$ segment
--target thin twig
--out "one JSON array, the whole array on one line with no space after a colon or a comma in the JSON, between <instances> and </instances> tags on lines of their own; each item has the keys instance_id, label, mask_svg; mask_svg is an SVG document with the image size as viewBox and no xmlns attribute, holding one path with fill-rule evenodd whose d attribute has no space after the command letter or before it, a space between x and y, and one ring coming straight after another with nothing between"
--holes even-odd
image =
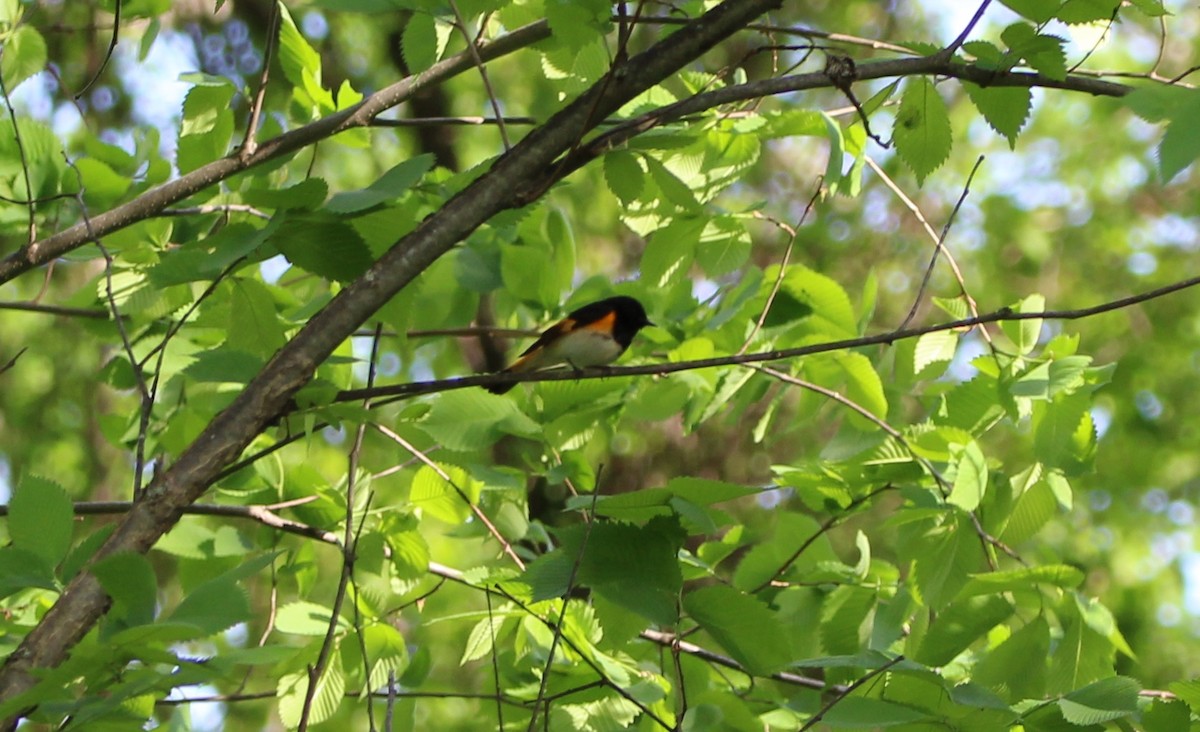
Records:
<instances>
[{"instance_id":1,"label":"thin twig","mask_svg":"<svg viewBox=\"0 0 1200 732\"><path fill-rule=\"evenodd\" d=\"M154 217L174 217L220 213L245 213L269 221L273 216L252 206L244 204L215 204L209 205L164 209L153 214Z\"/></svg>"},{"instance_id":2,"label":"thin twig","mask_svg":"<svg viewBox=\"0 0 1200 732\"><path fill-rule=\"evenodd\" d=\"M978 23L982 20L984 14L990 4L991 0L983 0L973 16L964 29L954 40L950 45L943 49L940 53L947 58L952 57L955 52L965 43L970 34Z\"/></svg>"},{"instance_id":3,"label":"thin twig","mask_svg":"<svg viewBox=\"0 0 1200 732\"><path fill-rule=\"evenodd\" d=\"M453 489L485 527L492 536L501 544L503 550L521 570L525 570L525 564L516 553L511 544L482 510L449 475L439 464L432 460L421 450L397 433L383 425L375 423L374 427L383 434L399 444L411 454L431 469L446 483Z\"/></svg>"},{"instance_id":4,"label":"thin twig","mask_svg":"<svg viewBox=\"0 0 1200 732\"><path fill-rule=\"evenodd\" d=\"M880 667L872 670L851 684L843 691L827 703L811 718L802 726L798 732L804 732L820 722L830 710L854 691L873 678L885 672L905 659L904 655L899 655Z\"/></svg>"},{"instance_id":5,"label":"thin twig","mask_svg":"<svg viewBox=\"0 0 1200 732\"><path fill-rule=\"evenodd\" d=\"M109 45L101 64L96 73L80 91L74 95L74 99L78 100L95 84L105 69L114 52L118 42L119 31L121 19L121 8L122 0L114 0L114 17L111 36Z\"/></svg>"},{"instance_id":6,"label":"thin twig","mask_svg":"<svg viewBox=\"0 0 1200 732\"><path fill-rule=\"evenodd\" d=\"M563 627L571 593L574 588L577 577L594 524L595 507L598 496L599 475L597 475L596 485L592 492L592 499L589 511L594 520L585 522L584 531L579 550L573 560L567 581L566 588L561 599L562 604L557 622L554 626L551 642L541 677L536 702L532 709L527 732L534 732L539 709L544 699L550 676L556 650L564 631ZM545 713L549 717L549 708Z\"/></svg>"},{"instance_id":7,"label":"thin twig","mask_svg":"<svg viewBox=\"0 0 1200 732\"><path fill-rule=\"evenodd\" d=\"M43 304L32 302L0 302L0 310L13 310L47 314L68 317L78 317L82 318L106 320L111 317L111 312L107 309L78 308Z\"/></svg>"},{"instance_id":8,"label":"thin twig","mask_svg":"<svg viewBox=\"0 0 1200 732\"><path fill-rule=\"evenodd\" d=\"M196 503L185 508L180 512L185 515L199 515L216 516L249 520L277 530L337 546L341 545L341 539L330 531L282 517L276 514L276 510L296 505L294 501L280 504L228 505ZM133 501L92 501L74 503L71 508L76 516L96 515L117 515L128 513L134 506ZM9 508L8 504L0 504L0 517L8 515ZM314 501L316 497L305 497L304 502Z\"/></svg>"},{"instance_id":9,"label":"thin twig","mask_svg":"<svg viewBox=\"0 0 1200 732\"><path fill-rule=\"evenodd\" d=\"M0 375L13 367L18 359L28 350L28 347L22 347L19 351L0 367Z\"/></svg>"},{"instance_id":10,"label":"thin twig","mask_svg":"<svg viewBox=\"0 0 1200 732\"><path fill-rule=\"evenodd\" d=\"M917 313L930 280L935 265L940 255L944 255L958 283L971 315L979 316L976 302L967 289L963 275L956 261L945 244L951 226L969 193L970 185L985 157L980 156L971 171L961 193L940 234L936 233L918 206L882 169L869 155L866 162L913 214L934 242L934 251L926 268L914 302L899 328L903 329L911 323ZM990 341L990 337L985 330L984 337Z\"/></svg>"},{"instance_id":11,"label":"thin twig","mask_svg":"<svg viewBox=\"0 0 1200 732\"><path fill-rule=\"evenodd\" d=\"M823 176L817 179L816 189L795 226L791 226L775 218L756 212L755 217L769 221L788 234L788 238L784 254L779 265L779 272L757 321L739 350L738 355L744 354L763 327L774 301L780 290L787 271L797 234L822 192Z\"/></svg>"},{"instance_id":12,"label":"thin twig","mask_svg":"<svg viewBox=\"0 0 1200 732\"><path fill-rule=\"evenodd\" d=\"M812 535L805 540L768 578L751 590L749 594L756 594L770 586L819 538L847 518L860 506L866 503L881 493L895 489L894 484L888 483L851 500L838 514L832 515L825 520Z\"/></svg>"},{"instance_id":13,"label":"thin twig","mask_svg":"<svg viewBox=\"0 0 1200 732\"><path fill-rule=\"evenodd\" d=\"M504 730L503 716L502 691L494 620L491 596L490 592L484 592L488 616L488 625L490 640L490 656L495 694L497 721L497 730ZM534 710L534 716L537 708L535 705Z\"/></svg>"},{"instance_id":14,"label":"thin twig","mask_svg":"<svg viewBox=\"0 0 1200 732\"><path fill-rule=\"evenodd\" d=\"M502 110L490 81L484 62L480 55L476 39L472 37L465 18L459 9L455 0L449 0L449 4L456 18L456 24L465 39L468 50L472 57L480 75L482 83L490 102L495 117L498 121L498 129L506 151L511 149L511 144L503 117Z\"/></svg>"},{"instance_id":15,"label":"thin twig","mask_svg":"<svg viewBox=\"0 0 1200 732\"><path fill-rule=\"evenodd\" d=\"M1114 311L1157 299L1200 285L1200 276L1183 279L1152 290L1089 307L1025 313L1018 313L1007 307L986 314L930 325L891 330L883 333L792 348L677 362L586 370L554 369L513 374L509 373L467 376L378 387L369 395L390 398L374 403L379 406L420 395L472 387L516 383L598 379L651 375L662 376L679 372L744 364L786 360L805 356L896 342L935 332L962 330L984 324L1030 320L1076 320ZM342 391L334 398L334 402L357 401L366 394L363 389Z\"/></svg>"},{"instance_id":16,"label":"thin twig","mask_svg":"<svg viewBox=\"0 0 1200 732\"><path fill-rule=\"evenodd\" d=\"M256 139L267 88L269 80L269 73L278 38L281 21L280 3L272 3L272 9L267 31L267 41L263 59L262 70L257 90L251 106L245 137L238 153L240 159L247 163L257 150L258 146Z\"/></svg>"},{"instance_id":17,"label":"thin twig","mask_svg":"<svg viewBox=\"0 0 1200 732\"><path fill-rule=\"evenodd\" d=\"M36 239L36 207L34 193L32 189L28 161L16 115L10 100L8 91L1 74L0 77L0 90L12 124L14 138L21 164L22 172L26 189L26 203L28 210L28 232L27 243L32 244ZM0 45L0 61L2 61L7 45Z\"/></svg>"}]
</instances>

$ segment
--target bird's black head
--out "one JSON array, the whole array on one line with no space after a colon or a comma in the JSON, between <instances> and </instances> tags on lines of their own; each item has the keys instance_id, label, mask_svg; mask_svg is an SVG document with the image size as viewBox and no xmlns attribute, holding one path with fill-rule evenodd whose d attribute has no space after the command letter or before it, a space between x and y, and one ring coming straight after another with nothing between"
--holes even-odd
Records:
<instances>
[{"instance_id":1,"label":"bird's black head","mask_svg":"<svg viewBox=\"0 0 1200 732\"><path fill-rule=\"evenodd\" d=\"M631 297L625 296L614 296L607 301L618 314L618 319L635 332L643 327L655 325L648 319L645 309L639 301Z\"/></svg>"}]
</instances>

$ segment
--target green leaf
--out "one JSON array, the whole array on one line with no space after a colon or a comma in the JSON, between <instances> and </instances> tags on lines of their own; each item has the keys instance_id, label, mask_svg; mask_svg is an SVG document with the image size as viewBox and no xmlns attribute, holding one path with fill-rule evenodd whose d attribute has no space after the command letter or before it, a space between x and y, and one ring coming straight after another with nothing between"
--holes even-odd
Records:
<instances>
[{"instance_id":1,"label":"green leaf","mask_svg":"<svg viewBox=\"0 0 1200 732\"><path fill-rule=\"evenodd\" d=\"M1009 702L1025 698L1038 698L1044 696L1047 666L1046 661L1050 647L1050 629L1044 617L1039 615L993 649L976 665L972 675L973 681L995 691Z\"/></svg>"},{"instance_id":2,"label":"green leaf","mask_svg":"<svg viewBox=\"0 0 1200 732\"><path fill-rule=\"evenodd\" d=\"M1015 346L1019 355L1027 355L1036 347L1041 333L1043 320L1039 318L1019 320L1010 320L1001 322L1001 328ZM1011 308L1014 313L1039 313L1045 311L1045 297L1039 294L1033 294L1028 296Z\"/></svg>"},{"instance_id":3,"label":"green leaf","mask_svg":"<svg viewBox=\"0 0 1200 732\"><path fill-rule=\"evenodd\" d=\"M506 618L502 615L493 615L482 619L471 629L462 656L459 661L460 666L464 665L469 662L483 658L492 652L493 646L493 639L499 634L500 628Z\"/></svg>"},{"instance_id":4,"label":"green leaf","mask_svg":"<svg viewBox=\"0 0 1200 732\"><path fill-rule=\"evenodd\" d=\"M740 221L731 217L725 216L713 218L703 230L696 248L696 261L708 276L714 278L726 276L742 267L750 257L752 245L749 233Z\"/></svg>"},{"instance_id":5,"label":"green leaf","mask_svg":"<svg viewBox=\"0 0 1200 732\"><path fill-rule=\"evenodd\" d=\"M380 623L364 628L362 632L362 642L366 650L366 657L370 663L370 670L368 676L367 688L376 689L387 686L389 678L399 678L409 665L409 655L407 646L401 632L390 625Z\"/></svg>"},{"instance_id":6,"label":"green leaf","mask_svg":"<svg viewBox=\"0 0 1200 732\"><path fill-rule=\"evenodd\" d=\"M931 81L923 77L911 79L906 84L893 130L893 137L898 155L911 167L920 185L927 176L942 165L949 155L952 139L950 124L945 103Z\"/></svg>"},{"instance_id":7,"label":"green leaf","mask_svg":"<svg viewBox=\"0 0 1200 732\"><path fill-rule=\"evenodd\" d=\"M0 598L7 597L15 593L32 588L55 590L59 589L53 569L41 555L12 546L2 546L0 550Z\"/></svg>"},{"instance_id":8,"label":"green leaf","mask_svg":"<svg viewBox=\"0 0 1200 732\"><path fill-rule=\"evenodd\" d=\"M483 449L505 434L524 436L533 436L541 433L541 427L522 412L515 402L507 398L494 396L481 389L471 389L444 393L439 396L424 419L417 423L419 427L447 449L462 451Z\"/></svg>"},{"instance_id":9,"label":"green leaf","mask_svg":"<svg viewBox=\"0 0 1200 732\"><path fill-rule=\"evenodd\" d=\"M1013 615L1014 608L1008 601L998 594L981 597L970 597L957 600L939 614L923 638L912 660L931 666L942 666L948 664L995 627Z\"/></svg>"},{"instance_id":10,"label":"green leaf","mask_svg":"<svg viewBox=\"0 0 1200 732\"><path fill-rule=\"evenodd\" d=\"M1056 12L1056 17L1063 22L1069 24L1078 24L1117 19L1117 10L1121 4L1121 0L1066 0Z\"/></svg>"},{"instance_id":11,"label":"green leaf","mask_svg":"<svg viewBox=\"0 0 1200 732\"><path fill-rule=\"evenodd\" d=\"M1046 22L1052 18L1059 7L1059 3L1048 3L1043 0L1002 0L1003 4L1020 15L1036 23L1041 24Z\"/></svg>"},{"instance_id":12,"label":"green leaf","mask_svg":"<svg viewBox=\"0 0 1200 732\"><path fill-rule=\"evenodd\" d=\"M974 511L979 505L987 488L988 480L987 462L976 442L972 440L963 449L957 462L957 470L951 493L947 499L949 503L956 505L966 511Z\"/></svg>"},{"instance_id":13,"label":"green leaf","mask_svg":"<svg viewBox=\"0 0 1200 732\"><path fill-rule=\"evenodd\" d=\"M286 338L283 325L278 314L274 300L268 287L257 279L237 277L230 280L231 297L230 302L230 317L227 332L226 347L266 359L285 343Z\"/></svg>"},{"instance_id":14,"label":"green leaf","mask_svg":"<svg viewBox=\"0 0 1200 732\"><path fill-rule=\"evenodd\" d=\"M197 382L229 383L248 384L262 367L264 363L263 358L251 354L229 349L215 349L198 353L195 360L183 370L186 376Z\"/></svg>"},{"instance_id":15,"label":"green leaf","mask_svg":"<svg viewBox=\"0 0 1200 732\"><path fill-rule=\"evenodd\" d=\"M3 77L5 88L10 95L26 79L39 72L45 67L47 58L47 47L44 39L34 26L25 24L17 27L4 41L3 54L0 58L0 73Z\"/></svg>"},{"instance_id":16,"label":"green leaf","mask_svg":"<svg viewBox=\"0 0 1200 732\"><path fill-rule=\"evenodd\" d=\"M316 681L317 685L308 719L310 724L317 725L327 720L333 716L342 702L345 694L345 677L341 664L329 663L320 678ZM304 669L281 677L277 687L279 719L290 729L298 727L301 718L309 684L308 670Z\"/></svg>"},{"instance_id":17,"label":"green leaf","mask_svg":"<svg viewBox=\"0 0 1200 732\"><path fill-rule=\"evenodd\" d=\"M924 334L918 338L914 350L913 370L914 376L922 378L938 378L949 363L953 360L958 345L958 334L953 331L936 331ZM929 368L939 364L942 368Z\"/></svg>"},{"instance_id":18,"label":"green leaf","mask_svg":"<svg viewBox=\"0 0 1200 732\"><path fill-rule=\"evenodd\" d=\"M627 205L636 200L644 190L646 173L637 156L627 151L615 150L606 154L603 159L603 169L606 182L609 188L613 193L623 204Z\"/></svg>"},{"instance_id":19,"label":"green leaf","mask_svg":"<svg viewBox=\"0 0 1200 732\"><path fill-rule=\"evenodd\" d=\"M741 589L751 591L779 576L786 576L788 567L810 567L821 561L837 560L826 536L820 532L820 526L810 517L788 511L778 512L775 529L770 536L754 545L741 560L734 574L733 585ZM790 559L793 565L786 565Z\"/></svg>"},{"instance_id":20,"label":"green leaf","mask_svg":"<svg viewBox=\"0 0 1200 732\"><path fill-rule=\"evenodd\" d=\"M305 88L305 75L319 83L321 70L321 61L319 53L310 45L300 32L285 4L280 0L278 7L281 20L279 30L279 61L285 77L294 87Z\"/></svg>"},{"instance_id":21,"label":"green leaf","mask_svg":"<svg viewBox=\"0 0 1200 732\"><path fill-rule=\"evenodd\" d=\"M1065 719L1075 725L1089 725L1098 724L1133 715L1138 710L1138 696L1142 686L1133 679L1121 676L1115 676L1091 684L1068 694L1057 702Z\"/></svg>"},{"instance_id":22,"label":"green leaf","mask_svg":"<svg viewBox=\"0 0 1200 732\"><path fill-rule=\"evenodd\" d=\"M1065 588L1075 588L1083 582L1084 576L1080 570L1068 565L1051 564L1040 566L993 572L973 575L963 590L961 596L966 597L975 595L1008 592L1035 588L1044 585Z\"/></svg>"},{"instance_id":23,"label":"green leaf","mask_svg":"<svg viewBox=\"0 0 1200 732\"><path fill-rule=\"evenodd\" d=\"M1067 77L1066 62L1064 47L1065 40L1057 36L1038 34L1034 28L1027 23L1019 22L1009 26L1002 31L1001 38L1010 49L1011 53L1023 59L1038 72L1052 79L1061 81Z\"/></svg>"},{"instance_id":24,"label":"green leaf","mask_svg":"<svg viewBox=\"0 0 1200 732\"><path fill-rule=\"evenodd\" d=\"M642 255L641 274L643 281L652 288L669 289L679 282L689 278L691 267L700 235L708 222L707 218L682 217L674 219L665 227L660 229L651 236Z\"/></svg>"},{"instance_id":25,"label":"green leaf","mask_svg":"<svg viewBox=\"0 0 1200 732\"><path fill-rule=\"evenodd\" d=\"M1168 182L1200 156L1200 141L1196 140L1196 135L1187 133L1189 129L1194 130L1196 124L1200 122L1200 91L1192 90L1188 103L1179 107L1172 115L1169 124L1158 149L1159 164L1164 182Z\"/></svg>"},{"instance_id":26,"label":"green leaf","mask_svg":"<svg viewBox=\"0 0 1200 732\"><path fill-rule=\"evenodd\" d=\"M426 153L408 159L391 168L367 188L361 190L338 193L329 200L325 207L327 211L341 214L356 213L387 202L392 202L398 199L416 183L432 168L434 160L433 155Z\"/></svg>"},{"instance_id":27,"label":"green leaf","mask_svg":"<svg viewBox=\"0 0 1200 732\"><path fill-rule=\"evenodd\" d=\"M888 404L881 379L868 358L864 354L853 352L839 352L833 356L846 377L847 397L852 401L880 419L886 419L888 411ZM856 413L851 416L853 423L870 430L878 429L876 423Z\"/></svg>"},{"instance_id":28,"label":"green leaf","mask_svg":"<svg viewBox=\"0 0 1200 732\"><path fill-rule=\"evenodd\" d=\"M157 581L152 567L144 555L131 552L122 552L104 558L90 568L89 572L98 579L113 602L113 617L122 620L127 627L149 624L154 621L157 598Z\"/></svg>"},{"instance_id":29,"label":"green leaf","mask_svg":"<svg viewBox=\"0 0 1200 732\"><path fill-rule=\"evenodd\" d=\"M1019 87L982 87L969 82L963 84L969 98L990 126L1009 141L1010 148L1014 149L1017 136L1028 119L1031 107L1032 93L1029 88Z\"/></svg>"},{"instance_id":30,"label":"green leaf","mask_svg":"<svg viewBox=\"0 0 1200 732\"><path fill-rule=\"evenodd\" d=\"M569 570L570 563L579 562L576 578L578 584L590 587L610 601L662 626L671 626L678 620L676 607L682 579L677 556L684 539L684 533L674 517L658 517L641 526L619 523L593 523L589 533L587 527L574 526L558 533L563 548L549 556L557 555ZM555 589L546 584L544 589L562 595L568 589L564 583ZM544 592L535 597L540 600L548 596Z\"/></svg>"},{"instance_id":31,"label":"green leaf","mask_svg":"<svg viewBox=\"0 0 1200 732\"><path fill-rule=\"evenodd\" d=\"M1188 729L1190 725L1190 717L1189 706L1181 701L1156 700L1142 714L1142 720L1144 727L1144 732L1175 732L1179 730Z\"/></svg>"},{"instance_id":32,"label":"green leaf","mask_svg":"<svg viewBox=\"0 0 1200 732\"><path fill-rule=\"evenodd\" d=\"M723 585L713 585L692 591L683 597L684 611L751 673L757 675L768 675L787 666L791 661L787 639L789 631L769 608L758 600L731 587Z\"/></svg>"},{"instance_id":33,"label":"green leaf","mask_svg":"<svg viewBox=\"0 0 1200 732\"><path fill-rule=\"evenodd\" d=\"M282 188L251 188L242 193L243 201L248 205L279 210L312 210L324 202L328 193L328 185L323 179L314 177L306 179L294 185Z\"/></svg>"},{"instance_id":34,"label":"green leaf","mask_svg":"<svg viewBox=\"0 0 1200 732\"><path fill-rule=\"evenodd\" d=\"M598 0L545 0L545 13L553 36L566 46L572 48L582 47L609 29L611 24L609 4Z\"/></svg>"},{"instance_id":35,"label":"green leaf","mask_svg":"<svg viewBox=\"0 0 1200 732\"><path fill-rule=\"evenodd\" d=\"M251 616L250 603L245 591L229 576L223 575L206 582L189 591L168 618L170 622L185 623L196 626L204 637L226 630L236 624L248 620Z\"/></svg>"},{"instance_id":36,"label":"green leaf","mask_svg":"<svg viewBox=\"0 0 1200 732\"><path fill-rule=\"evenodd\" d=\"M444 53L454 26L429 13L413 13L409 17L403 29L401 40L401 50L410 75L426 70L439 60Z\"/></svg>"},{"instance_id":37,"label":"green leaf","mask_svg":"<svg viewBox=\"0 0 1200 732\"><path fill-rule=\"evenodd\" d=\"M338 220L315 216L289 216L270 236L269 241L294 265L319 276L339 282L349 282L361 275L373 262L370 251L358 233L348 224Z\"/></svg>"},{"instance_id":38,"label":"green leaf","mask_svg":"<svg viewBox=\"0 0 1200 732\"><path fill-rule=\"evenodd\" d=\"M855 696L848 696L839 700L823 717L822 722L831 728L862 729L872 729L889 727L912 723L927 719L931 716L926 712L896 703L879 699Z\"/></svg>"},{"instance_id":39,"label":"green leaf","mask_svg":"<svg viewBox=\"0 0 1200 732\"><path fill-rule=\"evenodd\" d=\"M457 524L466 520L471 514L470 504L477 503L483 484L476 480L464 469L453 465L440 465L441 473L426 465L421 467L413 477L409 500L414 506L446 523Z\"/></svg>"},{"instance_id":40,"label":"green leaf","mask_svg":"<svg viewBox=\"0 0 1200 732\"><path fill-rule=\"evenodd\" d=\"M51 567L57 566L66 556L70 548L74 519L73 505L63 488L54 482L35 476L25 475L21 479L10 501L8 520L9 536L14 547L38 555Z\"/></svg>"},{"instance_id":41,"label":"green leaf","mask_svg":"<svg viewBox=\"0 0 1200 732\"><path fill-rule=\"evenodd\" d=\"M918 554L915 559L915 578L923 603L934 610L939 610L947 605L966 584L971 573L976 572L983 559L979 539L966 515L955 511L947 516L943 523L926 533L919 545Z\"/></svg>"},{"instance_id":42,"label":"green leaf","mask_svg":"<svg viewBox=\"0 0 1200 732\"><path fill-rule=\"evenodd\" d=\"M1061 469L1067 476L1079 474L1089 467L1095 451L1096 436L1091 414L1092 399L1089 394L1077 393L1058 397L1046 403L1040 403L1034 415L1034 455L1047 466Z\"/></svg>"},{"instance_id":43,"label":"green leaf","mask_svg":"<svg viewBox=\"0 0 1200 732\"><path fill-rule=\"evenodd\" d=\"M276 629L280 632L304 636L319 637L324 636L328 631L330 623L331 612L329 607L308 601L295 601L283 605L279 608L276 619ZM338 622L338 631L345 631L349 626L339 615Z\"/></svg>"}]
</instances>

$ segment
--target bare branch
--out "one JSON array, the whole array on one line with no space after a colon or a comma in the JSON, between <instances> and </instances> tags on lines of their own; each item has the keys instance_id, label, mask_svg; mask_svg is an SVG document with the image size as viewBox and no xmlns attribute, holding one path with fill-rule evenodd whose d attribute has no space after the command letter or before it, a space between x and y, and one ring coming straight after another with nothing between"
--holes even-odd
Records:
<instances>
[{"instance_id":1,"label":"bare branch","mask_svg":"<svg viewBox=\"0 0 1200 732\"><path fill-rule=\"evenodd\" d=\"M515 374L511 373L479 375L377 387L370 396L392 398L377 405L419 395L463 388L514 383L656 375L661 376L682 371L785 360L816 354L882 344L888 344L934 332L968 329L981 324L1041 319L1052 320L1077 320L1117 310L1170 295L1200 285L1199 276L1179 281L1150 291L1089 307L1028 313L1017 313L1006 307L988 314L926 326L892 330L884 333L794 348L687 361L592 369L577 372L569 369L556 369ZM367 395L363 389L341 391L334 401L355 401Z\"/></svg>"}]
</instances>

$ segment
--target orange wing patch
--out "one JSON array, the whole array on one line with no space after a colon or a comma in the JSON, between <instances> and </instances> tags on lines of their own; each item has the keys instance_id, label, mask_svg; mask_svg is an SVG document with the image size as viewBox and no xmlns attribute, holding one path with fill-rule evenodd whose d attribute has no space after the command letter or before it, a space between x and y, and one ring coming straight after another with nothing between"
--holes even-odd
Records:
<instances>
[{"instance_id":1,"label":"orange wing patch","mask_svg":"<svg viewBox=\"0 0 1200 732\"><path fill-rule=\"evenodd\" d=\"M522 353L518 359L503 371L507 372L520 373L539 368L543 359L545 348L558 339L575 330L576 322L572 319L566 318L544 331L534 343Z\"/></svg>"},{"instance_id":2,"label":"orange wing patch","mask_svg":"<svg viewBox=\"0 0 1200 732\"><path fill-rule=\"evenodd\" d=\"M596 320L581 326L580 330L590 330L605 334L612 334L615 327L617 314L615 310L610 310L606 315Z\"/></svg>"}]
</instances>

